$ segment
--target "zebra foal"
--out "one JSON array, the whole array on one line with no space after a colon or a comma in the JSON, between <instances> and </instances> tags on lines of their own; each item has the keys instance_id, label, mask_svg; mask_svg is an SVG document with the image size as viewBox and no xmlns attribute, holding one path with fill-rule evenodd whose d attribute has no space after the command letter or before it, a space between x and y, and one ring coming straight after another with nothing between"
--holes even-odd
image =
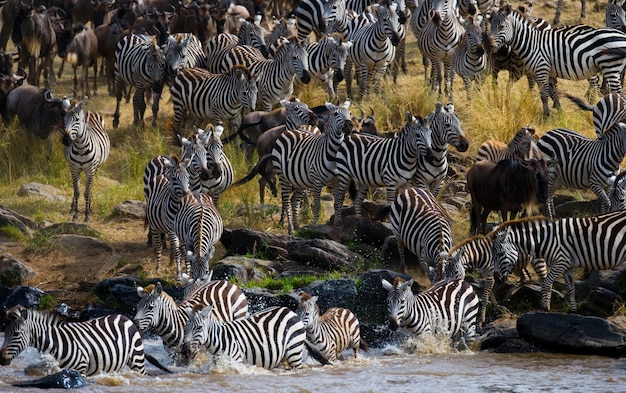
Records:
<instances>
[{"instance_id":1,"label":"zebra foal","mask_svg":"<svg viewBox=\"0 0 626 393\"><path fill-rule=\"evenodd\" d=\"M84 217L88 223L92 205L91 194L91 188L94 176L99 168L108 158L110 151L110 140L105 128L104 120L100 114L84 110L88 100L85 96L82 101L66 113L62 132L63 152L70 169L74 191L70 213L74 213L73 220L78 220L78 202L80 194L80 173L85 172L85 188L84 192L85 206Z\"/></svg>"}]
</instances>

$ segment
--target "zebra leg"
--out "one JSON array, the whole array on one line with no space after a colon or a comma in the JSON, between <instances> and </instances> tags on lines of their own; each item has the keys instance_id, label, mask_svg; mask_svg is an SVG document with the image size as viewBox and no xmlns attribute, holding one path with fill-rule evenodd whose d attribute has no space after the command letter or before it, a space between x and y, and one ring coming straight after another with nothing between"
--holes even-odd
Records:
<instances>
[{"instance_id":1,"label":"zebra leg","mask_svg":"<svg viewBox=\"0 0 626 393\"><path fill-rule=\"evenodd\" d=\"M113 118L113 129L117 129L119 125L120 111L120 106L122 98L122 95L123 83L120 79L116 77L115 80L114 88L116 100L116 107L115 112Z\"/></svg>"},{"instance_id":2,"label":"zebra leg","mask_svg":"<svg viewBox=\"0 0 626 393\"><path fill-rule=\"evenodd\" d=\"M352 97L352 80L353 62L346 58L346 62L344 68L344 74L346 86L346 91L347 97Z\"/></svg>"},{"instance_id":3,"label":"zebra leg","mask_svg":"<svg viewBox=\"0 0 626 393\"><path fill-rule=\"evenodd\" d=\"M176 277L177 281L183 281L182 271L181 250L181 246L178 238L175 233L171 233L170 236L171 253L172 253L174 260L176 264ZM187 274L190 274L190 270L191 269L187 268ZM187 264L186 256L185 258L185 263Z\"/></svg>"},{"instance_id":4,"label":"zebra leg","mask_svg":"<svg viewBox=\"0 0 626 393\"><path fill-rule=\"evenodd\" d=\"M359 88L358 101L362 100L367 94L369 90L368 87L368 71L366 66L360 65L356 71L357 72L358 88Z\"/></svg>"},{"instance_id":5,"label":"zebra leg","mask_svg":"<svg viewBox=\"0 0 626 393\"><path fill-rule=\"evenodd\" d=\"M134 95L133 96L133 101L134 123L135 126L139 125L143 125L143 120L145 113L146 108L146 104L144 94L145 89L142 87L137 87Z\"/></svg>"},{"instance_id":6,"label":"zebra leg","mask_svg":"<svg viewBox=\"0 0 626 393\"><path fill-rule=\"evenodd\" d=\"M367 186L360 184L357 189L357 193L354 199L353 204L356 216L360 216L362 213L362 205L368 190Z\"/></svg>"},{"instance_id":7,"label":"zebra leg","mask_svg":"<svg viewBox=\"0 0 626 393\"><path fill-rule=\"evenodd\" d=\"M74 213L73 218L74 221L78 219L78 204L80 193L80 173L81 173L80 169L72 167L71 169L71 173L73 188L73 197L70 212L70 214Z\"/></svg>"},{"instance_id":8,"label":"zebra leg","mask_svg":"<svg viewBox=\"0 0 626 393\"><path fill-rule=\"evenodd\" d=\"M85 222L89 222L90 221L89 216L91 211L91 207L92 203L90 193L91 195L91 188L95 172L93 173L86 173L85 188L84 194L85 204L84 220Z\"/></svg>"},{"instance_id":9,"label":"zebra leg","mask_svg":"<svg viewBox=\"0 0 626 393\"><path fill-rule=\"evenodd\" d=\"M157 117L159 109L160 99L161 95L159 91L157 94L156 88L153 93L152 114L152 127L156 126L157 121Z\"/></svg>"},{"instance_id":10,"label":"zebra leg","mask_svg":"<svg viewBox=\"0 0 626 393\"><path fill-rule=\"evenodd\" d=\"M597 195L599 200L601 204L600 213L605 213L609 211L611 203L606 191L603 186L599 184L597 180L593 179L591 187L592 191Z\"/></svg>"},{"instance_id":11,"label":"zebra leg","mask_svg":"<svg viewBox=\"0 0 626 393\"><path fill-rule=\"evenodd\" d=\"M577 306L575 298L575 288L574 277L570 268L563 273L565 283L568 297L568 302L570 307L570 311L574 312L577 311Z\"/></svg>"},{"instance_id":12,"label":"zebra leg","mask_svg":"<svg viewBox=\"0 0 626 393\"><path fill-rule=\"evenodd\" d=\"M407 269L405 255L405 247L404 243L399 234L396 234L396 240L398 252L400 257L401 267L401 273L406 274L408 274Z\"/></svg>"},{"instance_id":13,"label":"zebra leg","mask_svg":"<svg viewBox=\"0 0 626 393\"><path fill-rule=\"evenodd\" d=\"M313 193L313 224L317 224L319 220L320 213L321 207L321 200L320 202L322 189L324 185L320 182L316 182L314 186Z\"/></svg>"},{"instance_id":14,"label":"zebra leg","mask_svg":"<svg viewBox=\"0 0 626 393\"><path fill-rule=\"evenodd\" d=\"M162 234L155 229L150 227L150 233L152 237L152 243L156 256L156 264L155 271L159 273L161 264L163 245L161 235Z\"/></svg>"},{"instance_id":15,"label":"zebra leg","mask_svg":"<svg viewBox=\"0 0 626 393\"><path fill-rule=\"evenodd\" d=\"M542 284L542 308L546 311L550 310L552 290L554 281L559 277L564 274L567 269L568 262L559 261L561 262L554 263L551 267L548 274L544 280Z\"/></svg>"},{"instance_id":16,"label":"zebra leg","mask_svg":"<svg viewBox=\"0 0 626 393\"><path fill-rule=\"evenodd\" d=\"M549 117L551 112L549 106L548 99L550 95L550 89L549 84L550 84L548 80L541 81L538 79L536 80L540 87L540 95L543 107L543 113L545 117Z\"/></svg>"},{"instance_id":17,"label":"zebra leg","mask_svg":"<svg viewBox=\"0 0 626 393\"><path fill-rule=\"evenodd\" d=\"M492 298L492 303L497 306L497 302L494 295L493 297L493 289L495 282L493 275L492 276L485 278L483 293L480 320L481 327L483 325L486 319L486 308L489 301L491 296Z\"/></svg>"},{"instance_id":18,"label":"zebra leg","mask_svg":"<svg viewBox=\"0 0 626 393\"><path fill-rule=\"evenodd\" d=\"M343 206L346 190L348 187L346 180L349 184L350 179L340 178L334 187L333 195L334 201L334 226L341 226L342 224Z\"/></svg>"},{"instance_id":19,"label":"zebra leg","mask_svg":"<svg viewBox=\"0 0 626 393\"><path fill-rule=\"evenodd\" d=\"M560 21L560 17L563 6L563 0L558 0L557 3L555 16L552 25L554 26L558 25Z\"/></svg>"},{"instance_id":20,"label":"zebra leg","mask_svg":"<svg viewBox=\"0 0 626 393\"><path fill-rule=\"evenodd\" d=\"M291 194L293 191L293 189L285 179L283 179L281 175L280 179L281 196L282 204L281 221L283 217L287 217L288 233L292 235L293 229L293 220L291 206Z\"/></svg>"}]
</instances>

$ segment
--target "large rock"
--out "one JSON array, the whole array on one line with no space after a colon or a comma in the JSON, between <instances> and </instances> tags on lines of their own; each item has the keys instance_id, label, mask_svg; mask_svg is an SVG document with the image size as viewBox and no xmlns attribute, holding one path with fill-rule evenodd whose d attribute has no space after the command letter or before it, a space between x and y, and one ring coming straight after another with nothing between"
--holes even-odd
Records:
<instances>
[{"instance_id":1,"label":"large rock","mask_svg":"<svg viewBox=\"0 0 626 393\"><path fill-rule=\"evenodd\" d=\"M288 254L288 258L302 264L330 271L343 269L352 265L358 261L359 255L351 251L344 245L333 240L315 239L301 239L290 242L287 247Z\"/></svg>"},{"instance_id":2,"label":"large rock","mask_svg":"<svg viewBox=\"0 0 626 393\"><path fill-rule=\"evenodd\" d=\"M22 185L18 191L17 195L22 197L29 196L34 196L41 197L51 202L65 202L68 200L63 195L61 190L52 186L35 182L33 182Z\"/></svg>"},{"instance_id":3,"label":"large rock","mask_svg":"<svg viewBox=\"0 0 626 393\"><path fill-rule=\"evenodd\" d=\"M294 238L286 235L277 235L245 229L232 229L225 228L220 240L229 255L253 255L251 256L263 255L264 259L273 260L288 259L286 249L288 245Z\"/></svg>"},{"instance_id":4,"label":"large rock","mask_svg":"<svg viewBox=\"0 0 626 393\"><path fill-rule=\"evenodd\" d=\"M146 205L144 201L132 200L127 200L118 204L114 208L114 215L119 216L132 218L137 219L145 219L146 215Z\"/></svg>"},{"instance_id":5,"label":"large rock","mask_svg":"<svg viewBox=\"0 0 626 393\"><path fill-rule=\"evenodd\" d=\"M517 321L517 329L520 335L524 340L541 347L561 352L580 354L611 356L626 356L626 333L616 325L598 317L586 317L575 314L568 314L537 312L530 312L519 317Z\"/></svg>"},{"instance_id":6,"label":"large rock","mask_svg":"<svg viewBox=\"0 0 626 393\"><path fill-rule=\"evenodd\" d=\"M10 254L0 255L0 285L3 285L11 287L24 284L27 281L35 277L36 273L33 269L25 265L20 261L16 259Z\"/></svg>"},{"instance_id":7,"label":"large rock","mask_svg":"<svg viewBox=\"0 0 626 393\"><path fill-rule=\"evenodd\" d=\"M16 228L20 231L26 235L31 235L37 228L37 224L33 221L26 217L12 210L0 205L0 227L10 226Z\"/></svg>"}]
</instances>

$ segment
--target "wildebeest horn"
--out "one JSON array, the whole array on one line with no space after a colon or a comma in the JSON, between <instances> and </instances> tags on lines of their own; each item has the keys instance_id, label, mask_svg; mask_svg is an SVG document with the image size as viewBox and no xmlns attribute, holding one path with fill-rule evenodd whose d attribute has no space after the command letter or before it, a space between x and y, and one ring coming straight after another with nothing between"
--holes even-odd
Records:
<instances>
[{"instance_id":1,"label":"wildebeest horn","mask_svg":"<svg viewBox=\"0 0 626 393\"><path fill-rule=\"evenodd\" d=\"M73 98L76 99L77 99L77 93L76 89L72 88L69 88L72 90L73 94Z\"/></svg>"}]
</instances>

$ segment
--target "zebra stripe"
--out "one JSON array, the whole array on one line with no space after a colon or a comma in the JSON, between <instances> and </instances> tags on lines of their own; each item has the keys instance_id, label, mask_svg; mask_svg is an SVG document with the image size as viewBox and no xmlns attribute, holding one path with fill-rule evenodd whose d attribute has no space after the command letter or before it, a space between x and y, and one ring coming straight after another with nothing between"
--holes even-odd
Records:
<instances>
[{"instance_id":1,"label":"zebra stripe","mask_svg":"<svg viewBox=\"0 0 626 393\"><path fill-rule=\"evenodd\" d=\"M534 130L530 125L526 125L518 130L508 145L496 140L486 140L478 149L475 160L476 162L486 160L496 163L504 159L511 160L528 160L534 158L538 158L539 153L536 141L537 137Z\"/></svg>"},{"instance_id":2,"label":"zebra stripe","mask_svg":"<svg viewBox=\"0 0 626 393\"><path fill-rule=\"evenodd\" d=\"M256 105L258 91L256 80L245 66L235 66L228 72L221 74L212 74L201 68L187 68L178 73L170 89L174 112L174 125L179 129L182 125L189 112L196 118L195 123L199 123L200 119L207 121L227 121L238 116L242 116L252 111Z\"/></svg>"},{"instance_id":3,"label":"zebra stripe","mask_svg":"<svg viewBox=\"0 0 626 393\"><path fill-rule=\"evenodd\" d=\"M620 76L626 64L623 59L626 49L626 34L613 29L592 27L584 25L569 26L540 32L534 26L522 13L506 5L492 16L492 35L496 51L503 44L509 44L513 52L520 57L530 70L534 73L540 89L544 115L550 115L548 101L550 76L573 80L590 79L600 72L607 83L611 93L620 93L622 88Z\"/></svg>"},{"instance_id":4,"label":"zebra stripe","mask_svg":"<svg viewBox=\"0 0 626 393\"><path fill-rule=\"evenodd\" d=\"M302 321L306 329L306 336L309 343L313 345L320 354L330 362L336 361L343 351L349 348L353 349L355 358L357 358L361 343L360 331L360 327L358 319L350 310L343 308L330 308L320 316L320 310L317 304L318 296L313 296L303 291L300 295L300 302L296 312Z\"/></svg>"},{"instance_id":5,"label":"zebra stripe","mask_svg":"<svg viewBox=\"0 0 626 393\"><path fill-rule=\"evenodd\" d=\"M440 281L426 290L414 295L412 291L413 279L406 281L398 277L391 283L382 278L382 285L388 292L387 301L390 318L389 328L394 331L401 328L410 334L414 335L443 333L450 337L453 342L459 340L464 343L473 340L476 333L476 320L479 304L479 300L471 285L463 280L448 280Z\"/></svg>"},{"instance_id":6,"label":"zebra stripe","mask_svg":"<svg viewBox=\"0 0 626 393\"><path fill-rule=\"evenodd\" d=\"M202 44L198 38L191 33L178 33L168 37L165 47L165 60L167 67L167 83L170 85L178 73L184 69L193 67L206 68L208 63Z\"/></svg>"},{"instance_id":7,"label":"zebra stripe","mask_svg":"<svg viewBox=\"0 0 626 393\"><path fill-rule=\"evenodd\" d=\"M223 151L223 142L220 140L224 130L223 124L219 123L213 128L208 129L199 136L205 145L207 153L207 163L211 168L211 174L207 180L201 177L195 176L190 179L190 188L194 191L209 195L213 200L213 202L217 207L220 195L233 184L234 178L234 170L227 156Z\"/></svg>"},{"instance_id":8,"label":"zebra stripe","mask_svg":"<svg viewBox=\"0 0 626 393\"><path fill-rule=\"evenodd\" d=\"M199 305L214 305L211 317L219 321L230 321L246 317L248 313L248 303L246 297L238 286L226 280L210 280L204 285L200 286L190 293L178 304L168 293L164 291L160 282L146 287L138 287L137 292L140 298L133 321L138 328L143 332L153 329L162 338L165 349L180 362L187 360L182 352L184 340L184 330L189 318L185 308Z\"/></svg>"},{"instance_id":9,"label":"zebra stripe","mask_svg":"<svg viewBox=\"0 0 626 393\"><path fill-rule=\"evenodd\" d=\"M391 202L396 194L396 190L408 184L414 175L417 168L418 155L432 155L431 148L432 132L423 119L417 118L406 112L406 124L398 133L396 138L382 138L359 134L354 134L347 138L339 148L336 155L336 173L337 179L334 189L334 207L335 215L334 224L339 227L342 223L342 207L346 191L353 180L358 183L358 190L353 202L356 214L361 214L361 205L369 187L386 187L387 201Z\"/></svg>"},{"instance_id":10,"label":"zebra stripe","mask_svg":"<svg viewBox=\"0 0 626 393\"><path fill-rule=\"evenodd\" d=\"M82 322L69 322L64 318L56 314L27 309L17 306L7 311L7 317L12 320L4 333L5 338L0 351L0 365L7 365L27 347L31 346L41 352L51 354L59 363L59 367L75 369L83 375L88 376L103 372L107 373L121 371L125 365L135 371L145 374L145 357L142 339L138 330L131 320L120 314L109 315Z\"/></svg>"},{"instance_id":11,"label":"zebra stripe","mask_svg":"<svg viewBox=\"0 0 626 393\"><path fill-rule=\"evenodd\" d=\"M157 45L156 37L142 35L130 34L122 38L118 41L115 53L115 61L114 65L116 108L113 121L113 127L117 128L119 124L120 106L124 86L136 88L133 99L134 125L143 124L143 119L146 108L144 94L147 89L152 89L153 93L152 114L152 126L156 125L157 116L160 98L166 73L165 66L165 55L162 49Z\"/></svg>"},{"instance_id":12,"label":"zebra stripe","mask_svg":"<svg viewBox=\"0 0 626 393\"><path fill-rule=\"evenodd\" d=\"M209 263L215 252L215 244L220 240L223 230L223 221L211 197L205 194L187 193L182 198L174 224L175 232L179 240L181 249L187 263L187 269L193 279L200 278L210 272Z\"/></svg>"},{"instance_id":13,"label":"zebra stripe","mask_svg":"<svg viewBox=\"0 0 626 393\"><path fill-rule=\"evenodd\" d=\"M616 93L612 93L606 95L599 100L595 106L589 105L579 98L566 94L566 96L571 100L581 109L591 111L595 132L598 139L602 138L605 132L615 125L615 123L622 121L626 121L626 99L620 94Z\"/></svg>"},{"instance_id":14,"label":"zebra stripe","mask_svg":"<svg viewBox=\"0 0 626 393\"><path fill-rule=\"evenodd\" d=\"M615 29L623 32L626 31L626 14L623 8L624 0L611 0L607 3L605 22L606 20L606 27Z\"/></svg>"},{"instance_id":15,"label":"zebra stripe","mask_svg":"<svg viewBox=\"0 0 626 393\"><path fill-rule=\"evenodd\" d=\"M292 311L285 307L272 307L256 313L249 317L228 322L218 322L209 317L213 306L209 305L200 311L196 309L185 328L185 345L193 357L204 346L210 354L227 356L236 361L269 369L276 368L284 359L290 368L301 369L306 334L304 326L299 317Z\"/></svg>"},{"instance_id":16,"label":"zebra stripe","mask_svg":"<svg viewBox=\"0 0 626 393\"><path fill-rule=\"evenodd\" d=\"M269 56L268 49L265 39L265 30L261 26L249 21L240 18L240 26L238 32L237 31L238 43L240 45L245 45L250 46L259 50L262 55L266 58Z\"/></svg>"},{"instance_id":17,"label":"zebra stripe","mask_svg":"<svg viewBox=\"0 0 626 393\"><path fill-rule=\"evenodd\" d=\"M305 40L313 32L318 38L326 33L328 21L327 19L334 10L336 0L301 0L297 5L294 11L295 15L297 31L297 36L298 40Z\"/></svg>"},{"instance_id":18,"label":"zebra stripe","mask_svg":"<svg viewBox=\"0 0 626 393\"><path fill-rule=\"evenodd\" d=\"M550 217L554 217L554 204L553 197L556 190L562 186L575 189L591 189L598 197L601 203L601 212L607 212L611 204L607 192L613 184L621 163L626 155L626 124L618 123L604 133L602 139L590 139L573 131L561 128L549 131L540 138L537 143L540 150L552 160L552 166L549 172L547 208L547 212Z\"/></svg>"},{"instance_id":19,"label":"zebra stripe","mask_svg":"<svg viewBox=\"0 0 626 393\"><path fill-rule=\"evenodd\" d=\"M84 194L85 202L84 220L88 223L92 205L91 188L94 176L99 168L108 158L110 151L110 140L105 128L104 120L100 114L83 110L87 103L87 96L73 108L67 111L64 119L63 142L63 150L65 158L69 166L73 185L73 196L70 213L74 213L73 220L78 220L78 202L80 195L80 173L85 172L85 190Z\"/></svg>"},{"instance_id":20,"label":"zebra stripe","mask_svg":"<svg viewBox=\"0 0 626 393\"><path fill-rule=\"evenodd\" d=\"M320 208L320 195L323 187L329 184L335 177L337 165L335 159L338 150L344 140L345 136L352 131L353 125L348 106L337 106L327 103L326 107L331 113L325 126L326 132L320 135L298 130L288 130L279 136L274 145L272 152L272 160L274 169L278 175L281 189L282 213L288 218L288 230L290 234L299 227L298 220L298 213L300 202L305 191L313 188L313 223L318 223Z\"/></svg>"},{"instance_id":21,"label":"zebra stripe","mask_svg":"<svg viewBox=\"0 0 626 393\"><path fill-rule=\"evenodd\" d=\"M478 90L484 82L485 78L491 71L491 54L485 50L485 45L490 45L490 38L488 34L483 32L482 23L482 15L477 15L476 17L468 16L464 26L465 32L461 38L455 51L452 58L452 70L462 78L468 99L471 99L472 82L476 82Z\"/></svg>"},{"instance_id":22,"label":"zebra stripe","mask_svg":"<svg viewBox=\"0 0 626 393\"><path fill-rule=\"evenodd\" d=\"M626 172L621 172L616 178L611 192L610 197L611 202L610 211L626 210Z\"/></svg>"},{"instance_id":23,"label":"zebra stripe","mask_svg":"<svg viewBox=\"0 0 626 393\"><path fill-rule=\"evenodd\" d=\"M424 272L433 283L442 279L445 265L440 253L449 251L452 245L452 238L451 221L446 210L429 191L419 188L412 187L400 192L391 205L389 213L389 218L395 237L400 256L402 273L407 274L407 269L404 249L407 248L416 255Z\"/></svg>"},{"instance_id":24,"label":"zebra stripe","mask_svg":"<svg viewBox=\"0 0 626 393\"><path fill-rule=\"evenodd\" d=\"M555 220L544 218L523 219L502 224L496 229L493 244L493 255L496 274L505 280L520 251L536 258L543 258L550 269L542 284L542 307L549 311L553 282L563 274L566 284L570 309L576 311L575 287L572 269L579 268L590 270L600 270L613 269L626 261L626 211L618 211L597 216L576 218L572 217Z\"/></svg>"},{"instance_id":25,"label":"zebra stripe","mask_svg":"<svg viewBox=\"0 0 626 393\"><path fill-rule=\"evenodd\" d=\"M434 195L438 195L448 171L448 162L447 158L448 144L453 145L459 152L465 152L469 147L469 143L461 127L461 123L458 117L453 104L449 103L444 106L440 103L437 103L433 112L427 116L425 120L432 131L432 156L419 155L417 162L417 169L413 178L412 183L421 187L429 189Z\"/></svg>"},{"instance_id":26,"label":"zebra stripe","mask_svg":"<svg viewBox=\"0 0 626 393\"><path fill-rule=\"evenodd\" d=\"M352 46L352 42L341 42L336 38L332 36L328 36L317 42L310 43L306 48L308 55L309 68L312 76L320 80L328 94L330 102L334 102L337 97L334 86L334 81L340 82L344 77L344 72L348 49Z\"/></svg>"}]
</instances>

